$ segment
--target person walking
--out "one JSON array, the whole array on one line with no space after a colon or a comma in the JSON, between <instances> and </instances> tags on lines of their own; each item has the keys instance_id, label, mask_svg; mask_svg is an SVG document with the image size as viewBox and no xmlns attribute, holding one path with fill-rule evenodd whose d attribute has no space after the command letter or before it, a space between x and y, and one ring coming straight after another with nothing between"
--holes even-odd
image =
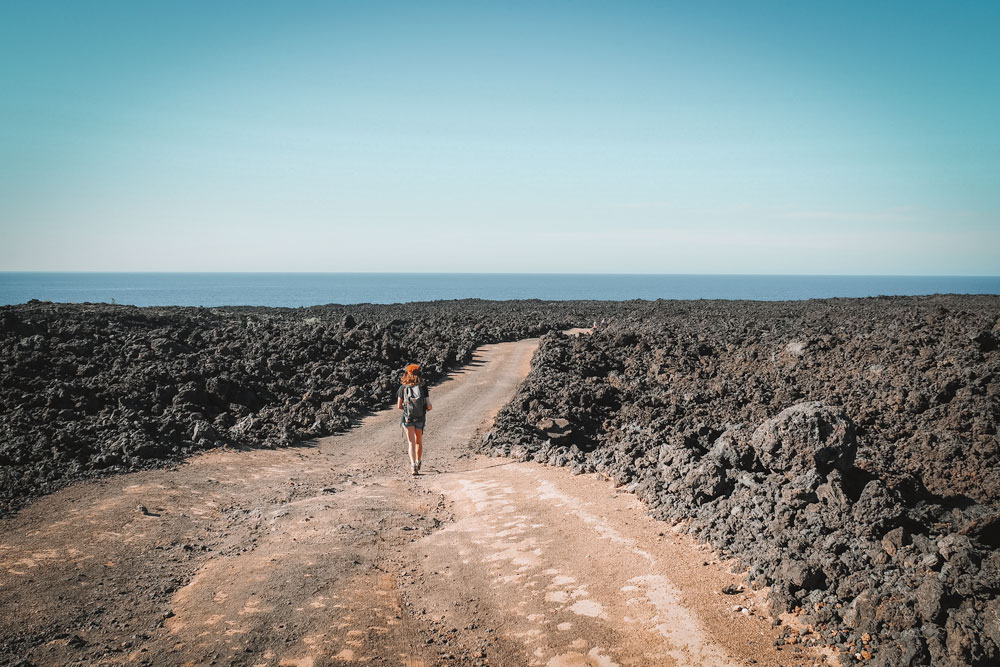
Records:
<instances>
[{"instance_id":1,"label":"person walking","mask_svg":"<svg viewBox=\"0 0 1000 667\"><path fill-rule=\"evenodd\" d=\"M408 446L408 452L413 475L417 475L420 471L422 456L422 436L426 421L426 413L432 409L426 385L420 377L420 366L416 364L408 364L401 379L401 385L397 392L397 408L403 411L401 423L406 435Z\"/></svg>"}]
</instances>

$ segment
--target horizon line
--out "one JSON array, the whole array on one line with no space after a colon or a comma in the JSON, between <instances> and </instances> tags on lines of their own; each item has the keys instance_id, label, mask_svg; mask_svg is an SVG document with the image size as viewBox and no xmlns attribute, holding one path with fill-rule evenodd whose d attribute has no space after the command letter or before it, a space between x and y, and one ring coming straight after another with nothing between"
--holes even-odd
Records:
<instances>
[{"instance_id":1,"label":"horizon line","mask_svg":"<svg viewBox=\"0 0 1000 667\"><path fill-rule=\"evenodd\" d=\"M874 273L870 274L858 273L831 274L823 273L658 273L646 272L628 273L606 272L487 272L377 271L174 271L152 270L137 271L123 270L0 270L0 275L9 274L103 274L232 275L391 275L462 276L478 275L485 276L602 276L625 277L653 276L662 277L670 276L683 277L845 277L871 278L875 277L898 278L1000 278L1000 274L904 274Z\"/></svg>"}]
</instances>

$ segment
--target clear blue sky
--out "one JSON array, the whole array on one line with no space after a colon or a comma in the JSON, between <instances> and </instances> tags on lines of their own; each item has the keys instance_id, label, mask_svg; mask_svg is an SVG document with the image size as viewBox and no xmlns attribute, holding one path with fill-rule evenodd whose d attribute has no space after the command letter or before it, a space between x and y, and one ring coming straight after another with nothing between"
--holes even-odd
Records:
<instances>
[{"instance_id":1,"label":"clear blue sky","mask_svg":"<svg viewBox=\"0 0 1000 667\"><path fill-rule=\"evenodd\" d=\"M604 2L115 2L37 1L0 4L0 270L359 271L920 274L1000 275L1000 2Z\"/></svg>"}]
</instances>

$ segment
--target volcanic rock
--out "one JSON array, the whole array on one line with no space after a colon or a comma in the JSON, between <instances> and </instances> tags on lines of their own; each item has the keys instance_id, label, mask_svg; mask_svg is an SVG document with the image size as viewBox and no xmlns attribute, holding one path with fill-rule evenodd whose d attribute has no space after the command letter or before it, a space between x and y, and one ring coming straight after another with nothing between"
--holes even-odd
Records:
<instances>
[{"instance_id":1,"label":"volcanic rock","mask_svg":"<svg viewBox=\"0 0 1000 667\"><path fill-rule=\"evenodd\" d=\"M634 304L635 313L578 339L550 333L543 338L528 377L481 443L485 452L569 466L577 473L596 471L633 490L648 505L651 516L683 524L693 535L743 562L753 587L769 586L772 611L793 612L818 630L850 628L850 634L834 643L844 664L855 664L859 646L878 665L1000 665L998 598L1000 591L1000 446L996 437L1000 411L1000 352L993 342L1000 331L1000 297L947 295L785 303L714 302ZM573 439L560 443L535 427L541 419L558 417L572 421Z\"/></svg>"},{"instance_id":2,"label":"volcanic rock","mask_svg":"<svg viewBox=\"0 0 1000 667\"><path fill-rule=\"evenodd\" d=\"M216 446L273 447L344 431L359 416L392 400L404 364L419 362L432 383L456 365L467 362L478 345L535 336L620 309L618 304L603 302L546 303L537 301L503 303L468 300L404 305L321 306L298 309L243 307L217 308L141 308L100 304L53 304L39 301L0 308L0 512L14 511L33 497L77 480L155 466ZM567 431L552 431L559 443L569 436Z\"/></svg>"},{"instance_id":3,"label":"volcanic rock","mask_svg":"<svg viewBox=\"0 0 1000 667\"><path fill-rule=\"evenodd\" d=\"M814 468L823 473L838 465L848 465L853 461L856 445L853 425L843 411L816 401L795 404L760 425L752 435L751 445L764 466L772 471L784 473L789 478L806 470Z\"/></svg>"}]
</instances>

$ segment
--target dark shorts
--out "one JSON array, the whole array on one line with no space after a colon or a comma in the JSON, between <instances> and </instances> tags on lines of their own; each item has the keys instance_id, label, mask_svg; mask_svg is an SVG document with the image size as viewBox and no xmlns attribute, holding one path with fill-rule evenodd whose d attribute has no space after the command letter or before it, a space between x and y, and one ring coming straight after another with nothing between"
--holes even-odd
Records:
<instances>
[{"instance_id":1,"label":"dark shorts","mask_svg":"<svg viewBox=\"0 0 1000 667\"><path fill-rule=\"evenodd\" d=\"M417 429L422 431L425 427L426 421L425 419L410 421L409 422L404 419L401 423L402 423L403 427L413 427Z\"/></svg>"}]
</instances>

